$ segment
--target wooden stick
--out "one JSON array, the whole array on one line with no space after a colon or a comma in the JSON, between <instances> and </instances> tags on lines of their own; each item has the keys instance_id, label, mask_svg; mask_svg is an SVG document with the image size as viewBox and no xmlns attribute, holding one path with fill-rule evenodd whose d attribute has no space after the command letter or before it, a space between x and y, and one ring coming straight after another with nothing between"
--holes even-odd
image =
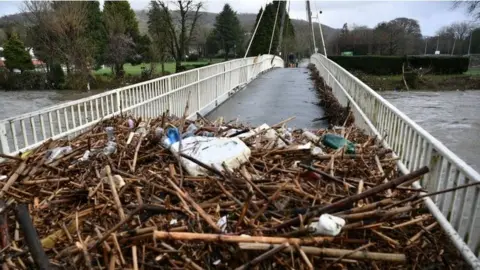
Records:
<instances>
[{"instance_id":1,"label":"wooden stick","mask_svg":"<svg viewBox=\"0 0 480 270\"><path fill-rule=\"evenodd\" d=\"M117 251L117 252L120 257L121 264L123 267L126 263L125 258L124 260L123 254L120 247L118 240L115 233L111 233L112 241Z\"/></svg>"},{"instance_id":2,"label":"wooden stick","mask_svg":"<svg viewBox=\"0 0 480 270\"><path fill-rule=\"evenodd\" d=\"M242 270L249 269L255 265L273 256L277 253L283 250L290 245L287 242L277 246L270 250L255 258L251 261L241 266L236 268L236 270Z\"/></svg>"},{"instance_id":3,"label":"wooden stick","mask_svg":"<svg viewBox=\"0 0 480 270\"><path fill-rule=\"evenodd\" d=\"M375 244L373 243L369 243L367 244L362 246L356 249L349 253L344 254L334 261L328 264L325 268L328 269L333 265L349 255L354 253L365 249Z\"/></svg>"},{"instance_id":4,"label":"wooden stick","mask_svg":"<svg viewBox=\"0 0 480 270\"><path fill-rule=\"evenodd\" d=\"M286 242L290 244L296 243L300 245L305 244L321 243L326 242L330 242L335 239L332 237L310 237L302 239L300 238L269 237L265 236L240 236L236 235L216 234L197 233L183 232L176 232L158 231L154 231L154 238L164 240L169 239L173 240L190 241L216 242L235 243L252 243L259 242L257 243L278 244L282 244Z\"/></svg>"},{"instance_id":5,"label":"wooden stick","mask_svg":"<svg viewBox=\"0 0 480 270\"><path fill-rule=\"evenodd\" d=\"M371 231L394 246L399 246L400 244L400 242L387 236L380 232L374 229L371 230Z\"/></svg>"},{"instance_id":6,"label":"wooden stick","mask_svg":"<svg viewBox=\"0 0 480 270\"><path fill-rule=\"evenodd\" d=\"M26 168L26 164L23 160L19 165L15 171L9 178L3 187L0 191L0 198L3 197L4 194L14 183Z\"/></svg>"},{"instance_id":7,"label":"wooden stick","mask_svg":"<svg viewBox=\"0 0 480 270\"><path fill-rule=\"evenodd\" d=\"M138 266L138 261L137 250L137 246L133 245L132 248L132 254L133 264L133 268L134 270L138 270L139 269Z\"/></svg>"},{"instance_id":8,"label":"wooden stick","mask_svg":"<svg viewBox=\"0 0 480 270\"><path fill-rule=\"evenodd\" d=\"M125 216L121 202L119 198L113 178L111 174L111 169L109 165L108 164L105 168L105 170L107 174L109 182L109 183L114 201L121 220L125 219Z\"/></svg>"},{"instance_id":9,"label":"wooden stick","mask_svg":"<svg viewBox=\"0 0 480 270\"><path fill-rule=\"evenodd\" d=\"M338 209L346 206L350 204L379 193L391 188L395 187L403 183L408 181L419 177L429 171L428 167L423 167L416 171L410 173L388 182L377 186L367 190L359 194L354 195L338 201L335 203L323 206L303 216L307 219L317 216L324 213L329 213ZM280 224L274 227L274 229L279 229L284 228L295 225L300 221L298 217L296 217Z\"/></svg>"},{"instance_id":10,"label":"wooden stick","mask_svg":"<svg viewBox=\"0 0 480 270\"><path fill-rule=\"evenodd\" d=\"M88 250L90 251L97 247L104 241L114 232L121 226L127 222L128 222L137 214L141 211L143 210L143 205L141 205L138 207L124 219L109 230L105 233L104 233L103 237L98 240L91 246L90 246Z\"/></svg>"},{"instance_id":11,"label":"wooden stick","mask_svg":"<svg viewBox=\"0 0 480 270\"><path fill-rule=\"evenodd\" d=\"M321 256L336 257L340 257L345 255L345 258L361 260L381 261L385 261L402 263L406 263L407 259L405 254L393 253L388 253L370 252L360 251L352 252L352 250L329 248L321 248L310 246L299 246L306 254ZM280 244L274 244L252 243L246 244L240 243L239 245L240 249L249 250L266 250L279 245ZM294 251L294 247L291 246L284 249L283 252L290 252Z\"/></svg>"},{"instance_id":12,"label":"wooden stick","mask_svg":"<svg viewBox=\"0 0 480 270\"><path fill-rule=\"evenodd\" d=\"M435 222L426 227L424 229L420 231L412 237L407 241L407 245L413 244L415 242L426 232L428 232L433 229L437 224L438 226L438 222Z\"/></svg>"},{"instance_id":13,"label":"wooden stick","mask_svg":"<svg viewBox=\"0 0 480 270\"><path fill-rule=\"evenodd\" d=\"M311 270L315 269L313 267L313 266L310 261L307 255L306 254L296 242L294 245L295 249L299 252L303 260L307 265L307 267Z\"/></svg>"},{"instance_id":14,"label":"wooden stick","mask_svg":"<svg viewBox=\"0 0 480 270\"><path fill-rule=\"evenodd\" d=\"M206 222L217 232L221 232L221 230L217 225L205 211L187 194L182 191L172 180L167 177L166 179L169 184L173 187L182 198L192 205L195 209ZM155 176L160 179L162 179L162 177L152 171L148 171Z\"/></svg>"},{"instance_id":15,"label":"wooden stick","mask_svg":"<svg viewBox=\"0 0 480 270\"><path fill-rule=\"evenodd\" d=\"M321 175L327 179L338 183L342 185L342 186L346 184L351 187L353 187L352 185L345 182L336 177L333 176L329 174L319 170L307 165L303 164L299 164L298 166L308 170L312 171Z\"/></svg>"}]
</instances>

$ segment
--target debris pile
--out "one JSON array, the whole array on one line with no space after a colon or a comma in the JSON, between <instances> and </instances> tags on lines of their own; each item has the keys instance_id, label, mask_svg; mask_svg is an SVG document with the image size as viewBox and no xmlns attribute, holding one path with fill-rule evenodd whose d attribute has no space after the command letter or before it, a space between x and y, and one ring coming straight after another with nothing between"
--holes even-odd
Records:
<instances>
[{"instance_id":1,"label":"debris pile","mask_svg":"<svg viewBox=\"0 0 480 270\"><path fill-rule=\"evenodd\" d=\"M254 128L219 120L213 123L201 117L195 121L165 115L161 118L144 121L124 116L103 121L88 131L71 140L48 141L38 148L14 157L2 155L6 161L0 164L0 175L6 176L0 182L0 261L5 268L24 269L28 267L70 269L353 269L399 269L433 267L462 267L463 263L448 242L434 219L423 206L418 190L411 189L410 184L429 171L425 168L400 177L390 150L382 148L375 138L366 135L354 127L337 127L327 130L291 130L286 127L288 120L272 126L264 125Z\"/></svg>"}]
</instances>

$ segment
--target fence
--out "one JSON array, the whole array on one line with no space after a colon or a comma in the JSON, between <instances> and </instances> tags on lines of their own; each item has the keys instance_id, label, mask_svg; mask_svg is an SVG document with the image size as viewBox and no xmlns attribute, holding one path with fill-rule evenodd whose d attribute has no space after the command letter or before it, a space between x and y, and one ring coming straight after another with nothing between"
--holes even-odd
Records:
<instances>
[{"instance_id":1,"label":"fence","mask_svg":"<svg viewBox=\"0 0 480 270\"><path fill-rule=\"evenodd\" d=\"M185 104L189 101L189 117L195 117L197 112L204 114L212 110L230 96L233 91L255 79L257 75L274 67L283 67L283 62L281 58L270 55L233 60L155 79L113 90L100 94L13 117L0 121L0 153L15 154L36 147L51 138L55 139L67 136L74 136L100 121L122 113L129 113L137 117L157 117L167 110L172 114L180 116L184 113Z\"/></svg>"},{"instance_id":2,"label":"fence","mask_svg":"<svg viewBox=\"0 0 480 270\"><path fill-rule=\"evenodd\" d=\"M431 171L415 185L425 187L429 193L461 185L480 181L480 174L474 170L439 141L369 87L336 63L319 54L311 56L311 62L315 64L320 74L332 89L333 93L344 106L349 102L355 117L356 124L383 139L385 144L392 148L400 159L399 163L402 173L406 173L427 165ZM480 254L480 209L479 199L480 188L474 186L430 198L425 198L426 205L458 249L474 269L480 269L480 262L478 258Z\"/></svg>"}]
</instances>

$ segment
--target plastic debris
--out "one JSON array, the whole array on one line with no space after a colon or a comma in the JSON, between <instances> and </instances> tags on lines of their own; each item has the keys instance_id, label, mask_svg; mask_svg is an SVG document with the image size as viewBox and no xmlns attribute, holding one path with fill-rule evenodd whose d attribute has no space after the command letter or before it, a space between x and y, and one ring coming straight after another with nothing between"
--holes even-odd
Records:
<instances>
[{"instance_id":1,"label":"plastic debris","mask_svg":"<svg viewBox=\"0 0 480 270\"><path fill-rule=\"evenodd\" d=\"M333 149L339 149L347 145L346 150L345 152L349 154L354 154L355 152L355 146L353 143L341 136L336 134L324 134L322 138L322 144Z\"/></svg>"},{"instance_id":2,"label":"plastic debris","mask_svg":"<svg viewBox=\"0 0 480 270\"><path fill-rule=\"evenodd\" d=\"M63 156L72 152L73 150L71 146L67 146L65 147L58 147L47 151L47 162L51 162Z\"/></svg>"},{"instance_id":3,"label":"plastic debris","mask_svg":"<svg viewBox=\"0 0 480 270\"><path fill-rule=\"evenodd\" d=\"M312 222L309 226L309 227L314 229L314 233L330 236L336 236L340 233L342 229L345 224L345 220L341 218L328 214L322 214L319 219L318 222Z\"/></svg>"},{"instance_id":4,"label":"plastic debris","mask_svg":"<svg viewBox=\"0 0 480 270\"><path fill-rule=\"evenodd\" d=\"M239 167L249 159L251 152L244 142L237 138L215 138L195 136L193 137L189 137L182 140L182 153L195 159L205 164L208 164L217 168L223 168L223 162L229 169L235 169ZM208 173L206 169L192 161L182 157L181 162L188 173L192 176L204 175ZM177 154L179 150L179 142L175 142L170 146L170 150L175 154ZM172 142L174 139L170 139Z\"/></svg>"},{"instance_id":5,"label":"plastic debris","mask_svg":"<svg viewBox=\"0 0 480 270\"><path fill-rule=\"evenodd\" d=\"M217 225L221 230L224 234L226 232L227 224L227 216L223 216L217 221Z\"/></svg>"}]
</instances>

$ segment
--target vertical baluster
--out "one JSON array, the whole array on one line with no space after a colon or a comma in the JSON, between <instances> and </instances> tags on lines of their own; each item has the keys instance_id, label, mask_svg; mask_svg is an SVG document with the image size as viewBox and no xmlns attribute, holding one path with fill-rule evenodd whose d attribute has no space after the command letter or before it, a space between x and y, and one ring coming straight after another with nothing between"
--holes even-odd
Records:
<instances>
[{"instance_id":1,"label":"vertical baluster","mask_svg":"<svg viewBox=\"0 0 480 270\"><path fill-rule=\"evenodd\" d=\"M74 106L72 106L74 105L70 106L71 111L71 115L73 126L73 128L76 128L76 120L74 110Z\"/></svg>"},{"instance_id":2,"label":"vertical baluster","mask_svg":"<svg viewBox=\"0 0 480 270\"><path fill-rule=\"evenodd\" d=\"M43 140L46 140L47 139L45 126L44 122L43 115L40 115L40 119L41 129Z\"/></svg>"},{"instance_id":3,"label":"vertical baluster","mask_svg":"<svg viewBox=\"0 0 480 270\"><path fill-rule=\"evenodd\" d=\"M452 212L452 216L450 220L453 227L458 231L460 224L461 218L465 209L465 203L472 203L468 200L472 198L466 198L466 189L460 189L462 190L457 190L453 192L452 200L452 204L450 210ZM456 169L454 178L453 178L455 182L454 187L466 184L465 178L458 169Z\"/></svg>"},{"instance_id":4,"label":"vertical baluster","mask_svg":"<svg viewBox=\"0 0 480 270\"><path fill-rule=\"evenodd\" d=\"M16 131L14 122L12 121L10 121L10 127L11 135L13 139L14 147L14 151L18 151L19 149L18 144Z\"/></svg>"},{"instance_id":5,"label":"vertical baluster","mask_svg":"<svg viewBox=\"0 0 480 270\"><path fill-rule=\"evenodd\" d=\"M449 180L451 173L451 164L449 160L447 159L445 159L445 173L442 172L441 177L440 175L441 185L440 190L442 190L451 187L449 181ZM445 197L446 199L446 194L441 194L439 197L439 205L438 203L439 208L445 216L444 209L445 211L444 207L446 202Z\"/></svg>"},{"instance_id":6,"label":"vertical baluster","mask_svg":"<svg viewBox=\"0 0 480 270\"><path fill-rule=\"evenodd\" d=\"M50 136L53 137L55 135L53 125L52 115L51 112L48 112L49 127L50 129Z\"/></svg>"},{"instance_id":7,"label":"vertical baluster","mask_svg":"<svg viewBox=\"0 0 480 270\"><path fill-rule=\"evenodd\" d=\"M32 130L34 143L37 143L38 141L38 139L36 131L35 117L33 115L31 118L30 116L30 120L31 130Z\"/></svg>"},{"instance_id":8,"label":"vertical baluster","mask_svg":"<svg viewBox=\"0 0 480 270\"><path fill-rule=\"evenodd\" d=\"M407 167L408 167L410 171L413 171L415 169L415 165L417 156L417 152L419 148L418 141L419 143L419 135L414 130L413 134L413 138L410 150L409 159L410 162L409 163Z\"/></svg>"},{"instance_id":9,"label":"vertical baluster","mask_svg":"<svg viewBox=\"0 0 480 270\"><path fill-rule=\"evenodd\" d=\"M56 111L56 118L59 134L61 134L63 132L61 122L60 111L58 108Z\"/></svg>"},{"instance_id":10,"label":"vertical baluster","mask_svg":"<svg viewBox=\"0 0 480 270\"><path fill-rule=\"evenodd\" d=\"M96 115L96 119L100 119L100 114L99 109L98 98L96 98L95 101L95 107Z\"/></svg>"},{"instance_id":11,"label":"vertical baluster","mask_svg":"<svg viewBox=\"0 0 480 270\"><path fill-rule=\"evenodd\" d=\"M21 131L23 138L23 147L27 147L29 145L27 135L27 131L25 126L25 122L24 119L21 119L20 122L21 127Z\"/></svg>"},{"instance_id":12,"label":"vertical baluster","mask_svg":"<svg viewBox=\"0 0 480 270\"><path fill-rule=\"evenodd\" d=\"M77 114L79 122L79 126L82 126L83 125L83 121L82 116L80 104L77 104Z\"/></svg>"},{"instance_id":13,"label":"vertical baluster","mask_svg":"<svg viewBox=\"0 0 480 270\"><path fill-rule=\"evenodd\" d=\"M90 109L90 114L91 118L90 121L94 121L95 118L94 115L93 101L91 100L89 101Z\"/></svg>"},{"instance_id":14,"label":"vertical baluster","mask_svg":"<svg viewBox=\"0 0 480 270\"><path fill-rule=\"evenodd\" d=\"M467 197L471 199L471 203L469 206L468 212L464 215L461 216L467 216L467 222L461 222L467 224L467 230L466 234L468 234L468 238L466 241L470 248L475 251L478 250L479 243L480 237L480 229L479 231L480 223L480 204L479 200L480 194L480 189L476 187L471 187L467 189ZM473 181L469 179L468 182Z\"/></svg>"},{"instance_id":15,"label":"vertical baluster","mask_svg":"<svg viewBox=\"0 0 480 270\"><path fill-rule=\"evenodd\" d=\"M66 131L69 131L70 130L69 126L69 122L68 117L67 109L65 106L63 109L64 119L65 123Z\"/></svg>"}]
</instances>

